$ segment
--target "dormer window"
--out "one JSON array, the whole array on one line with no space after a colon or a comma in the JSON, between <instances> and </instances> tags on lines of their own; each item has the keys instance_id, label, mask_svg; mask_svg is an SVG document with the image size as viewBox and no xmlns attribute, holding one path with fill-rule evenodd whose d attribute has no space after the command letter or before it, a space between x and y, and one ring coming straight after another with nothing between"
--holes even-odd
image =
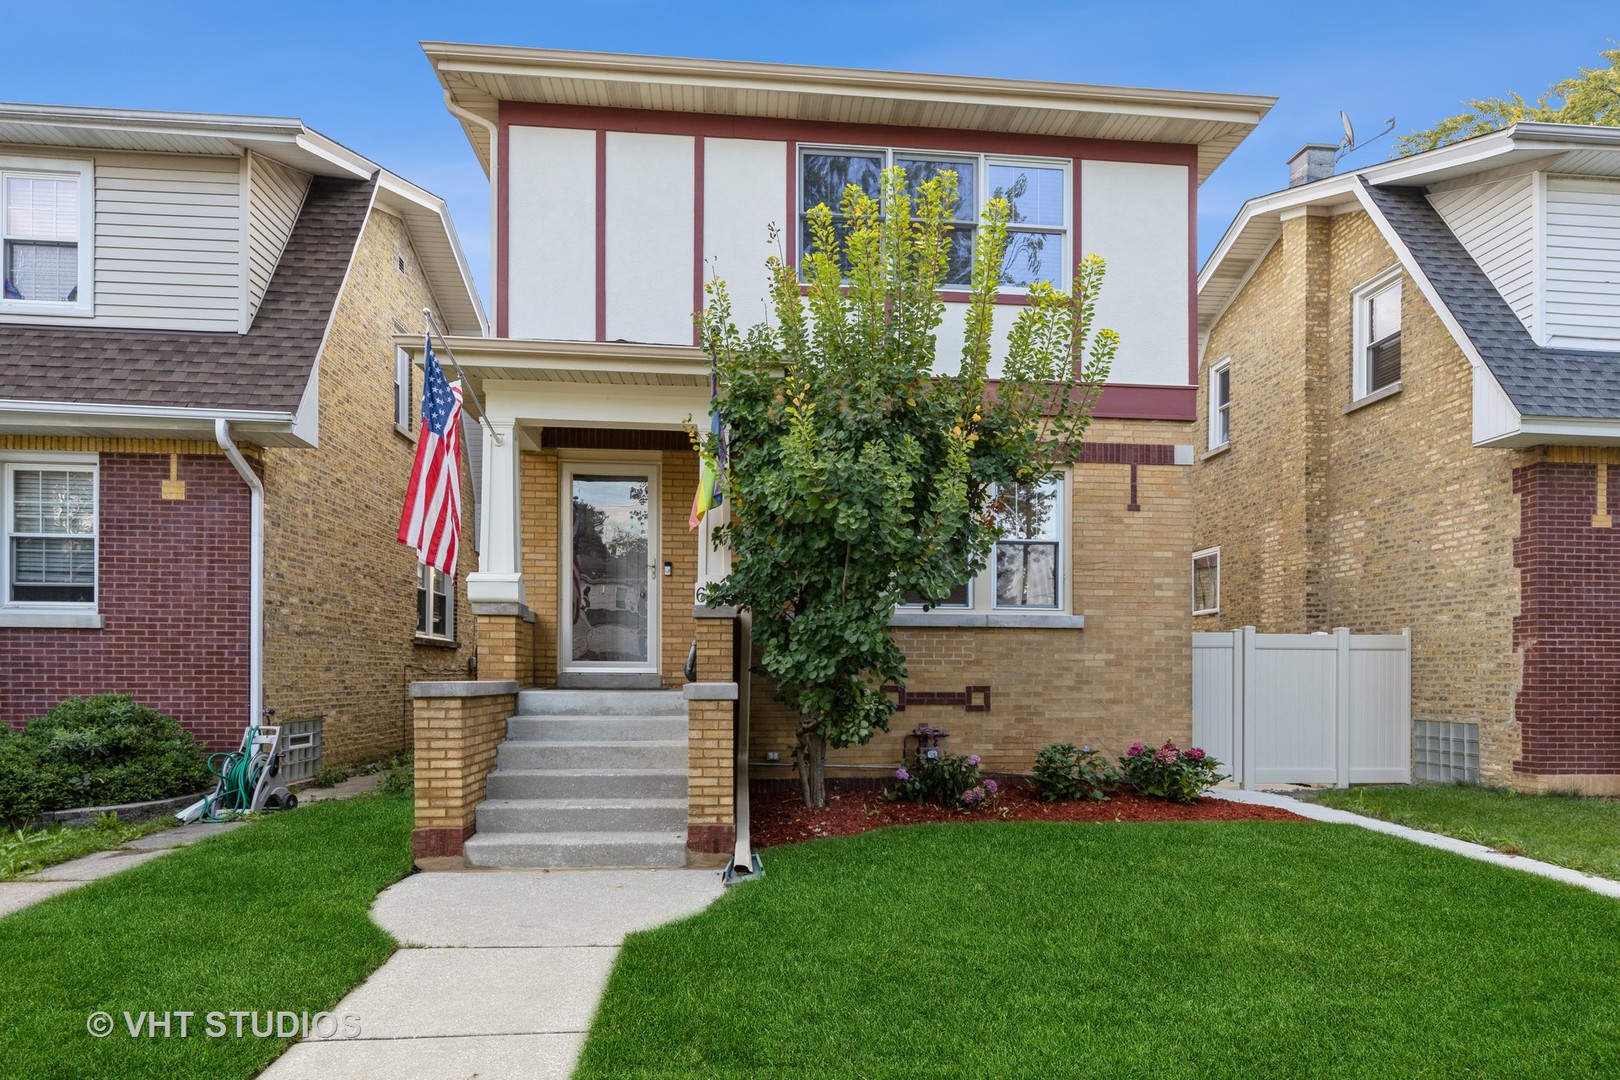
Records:
<instances>
[{"instance_id":1,"label":"dormer window","mask_svg":"<svg viewBox=\"0 0 1620 1080\"><path fill-rule=\"evenodd\" d=\"M90 269L89 235L92 221L89 163L37 162L20 159L0 164L0 268L3 272L3 294L0 298L0 313L89 315Z\"/></svg>"},{"instance_id":2,"label":"dormer window","mask_svg":"<svg viewBox=\"0 0 1620 1080\"><path fill-rule=\"evenodd\" d=\"M1399 388L1401 379L1401 309L1402 295L1401 272L1397 265L1360 286L1353 293L1355 308L1354 333L1355 350L1354 369L1354 397L1360 399L1382 391L1392 392Z\"/></svg>"}]
</instances>

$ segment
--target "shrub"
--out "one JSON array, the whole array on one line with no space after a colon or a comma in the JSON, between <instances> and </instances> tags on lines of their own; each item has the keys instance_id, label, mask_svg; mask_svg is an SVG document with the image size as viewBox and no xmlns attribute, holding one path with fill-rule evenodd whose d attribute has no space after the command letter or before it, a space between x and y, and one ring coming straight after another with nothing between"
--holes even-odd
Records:
<instances>
[{"instance_id":1,"label":"shrub","mask_svg":"<svg viewBox=\"0 0 1620 1080\"><path fill-rule=\"evenodd\" d=\"M1038 752L1031 778L1037 793L1047 800L1068 799L1105 801L1120 782L1120 774L1102 755L1088 746L1077 749L1072 743L1047 745Z\"/></svg>"},{"instance_id":2,"label":"shrub","mask_svg":"<svg viewBox=\"0 0 1620 1080\"><path fill-rule=\"evenodd\" d=\"M0 736L0 819L25 819L42 812L75 807L158 799L201 792L212 784L204 756L193 737L171 717L135 703L129 694L65 699L43 717L31 719L22 733Z\"/></svg>"},{"instance_id":3,"label":"shrub","mask_svg":"<svg viewBox=\"0 0 1620 1080\"><path fill-rule=\"evenodd\" d=\"M1146 748L1140 741L1132 745L1120 762L1124 778L1139 794L1184 803L1194 802L1201 792L1228 777L1219 772L1220 763L1197 747L1182 750L1168 740L1156 750Z\"/></svg>"},{"instance_id":4,"label":"shrub","mask_svg":"<svg viewBox=\"0 0 1620 1080\"><path fill-rule=\"evenodd\" d=\"M979 777L979 755L955 755L940 753L932 758L921 754L912 757L895 772L896 783L885 789L885 797L894 800L904 799L918 803L932 801L963 809L980 809L995 805L1000 787L994 779Z\"/></svg>"}]
</instances>

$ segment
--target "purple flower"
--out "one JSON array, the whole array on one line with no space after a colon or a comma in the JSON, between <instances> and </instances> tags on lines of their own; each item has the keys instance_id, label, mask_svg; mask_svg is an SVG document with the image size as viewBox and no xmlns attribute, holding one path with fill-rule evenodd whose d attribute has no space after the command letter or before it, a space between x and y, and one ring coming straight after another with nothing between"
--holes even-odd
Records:
<instances>
[{"instance_id":1,"label":"purple flower","mask_svg":"<svg viewBox=\"0 0 1620 1080\"><path fill-rule=\"evenodd\" d=\"M1133 743L1128 749L1127 756L1135 756L1141 754L1145 749L1144 744L1139 741Z\"/></svg>"},{"instance_id":2,"label":"purple flower","mask_svg":"<svg viewBox=\"0 0 1620 1080\"><path fill-rule=\"evenodd\" d=\"M978 766L981 760L980 756L975 754L970 756L968 759L968 764L972 766Z\"/></svg>"},{"instance_id":3,"label":"purple flower","mask_svg":"<svg viewBox=\"0 0 1620 1080\"><path fill-rule=\"evenodd\" d=\"M1200 748L1193 747L1185 752L1186 758L1194 762L1202 762L1206 756L1206 752Z\"/></svg>"},{"instance_id":4,"label":"purple flower","mask_svg":"<svg viewBox=\"0 0 1620 1080\"><path fill-rule=\"evenodd\" d=\"M975 787L969 789L962 794L961 801L966 805L972 805L981 801L985 795L985 790L981 787Z\"/></svg>"},{"instance_id":5,"label":"purple flower","mask_svg":"<svg viewBox=\"0 0 1620 1080\"><path fill-rule=\"evenodd\" d=\"M992 794L998 791L999 786L995 780L991 779L986 779L983 783L983 787L986 792Z\"/></svg>"},{"instance_id":6,"label":"purple flower","mask_svg":"<svg viewBox=\"0 0 1620 1080\"><path fill-rule=\"evenodd\" d=\"M896 769L895 775L896 779L902 781L906 781L910 779L910 773L903 767Z\"/></svg>"}]
</instances>

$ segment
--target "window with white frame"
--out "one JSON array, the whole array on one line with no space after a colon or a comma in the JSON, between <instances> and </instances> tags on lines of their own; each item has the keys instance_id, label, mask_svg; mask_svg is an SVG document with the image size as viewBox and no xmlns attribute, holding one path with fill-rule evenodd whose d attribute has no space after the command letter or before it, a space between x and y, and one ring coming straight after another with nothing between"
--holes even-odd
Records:
<instances>
[{"instance_id":1,"label":"window with white frame","mask_svg":"<svg viewBox=\"0 0 1620 1080\"><path fill-rule=\"evenodd\" d=\"M418 607L417 635L448 640L454 639L454 594L453 579L441 570L423 565L419 567L417 591Z\"/></svg>"},{"instance_id":2,"label":"window with white frame","mask_svg":"<svg viewBox=\"0 0 1620 1080\"><path fill-rule=\"evenodd\" d=\"M1230 439L1231 373L1231 361L1228 357L1216 364L1211 370L1208 409L1208 449L1212 450L1226 445Z\"/></svg>"},{"instance_id":3,"label":"window with white frame","mask_svg":"<svg viewBox=\"0 0 1620 1080\"><path fill-rule=\"evenodd\" d=\"M404 348L396 347L394 371L395 409L395 426L408 434L411 430L411 364L409 354Z\"/></svg>"},{"instance_id":4,"label":"window with white frame","mask_svg":"<svg viewBox=\"0 0 1620 1080\"><path fill-rule=\"evenodd\" d=\"M96 465L82 460L52 459L7 461L4 466L4 550L0 562L0 607L20 611L94 611L97 599L97 518L98 472Z\"/></svg>"},{"instance_id":5,"label":"window with white frame","mask_svg":"<svg viewBox=\"0 0 1620 1080\"><path fill-rule=\"evenodd\" d=\"M90 163L16 159L0 163L0 270L4 288L0 288L0 311L32 313L88 314L92 262L88 234L92 218Z\"/></svg>"},{"instance_id":6,"label":"window with white frame","mask_svg":"<svg viewBox=\"0 0 1620 1080\"><path fill-rule=\"evenodd\" d=\"M947 612L1004 612L1063 611L1067 603L1065 583L1065 476L1056 474L1038 482L1007 485L991 489L991 508L1000 533L987 567L973 579L958 586L932 610ZM913 611L921 609L921 599L913 596L902 606Z\"/></svg>"},{"instance_id":7,"label":"window with white frame","mask_svg":"<svg viewBox=\"0 0 1620 1080\"><path fill-rule=\"evenodd\" d=\"M1399 384L1401 377L1401 313L1402 293L1401 270L1397 265L1356 288L1353 293L1354 311L1354 397L1360 398Z\"/></svg>"},{"instance_id":8,"label":"window with white frame","mask_svg":"<svg viewBox=\"0 0 1620 1080\"><path fill-rule=\"evenodd\" d=\"M841 206L844 190L852 184L876 200L880 195L880 175L884 169L897 166L905 169L907 192L914 197L920 184L948 170L957 173L958 203L953 213L953 228L944 284L950 289L970 286L975 230L986 199L1000 197L1010 203L1007 248L1002 267L1002 286L1021 290L1036 281L1048 281L1061 289L1067 284L1070 217L1069 162L1056 159L1026 159L989 155L882 148L801 147L799 162L799 255L812 251L807 213L823 203L833 212L834 227L842 238L845 227Z\"/></svg>"},{"instance_id":9,"label":"window with white frame","mask_svg":"<svg viewBox=\"0 0 1620 1080\"><path fill-rule=\"evenodd\" d=\"M1214 614L1219 612L1220 602L1220 549L1216 547L1195 552L1192 557L1192 606L1194 615Z\"/></svg>"}]
</instances>

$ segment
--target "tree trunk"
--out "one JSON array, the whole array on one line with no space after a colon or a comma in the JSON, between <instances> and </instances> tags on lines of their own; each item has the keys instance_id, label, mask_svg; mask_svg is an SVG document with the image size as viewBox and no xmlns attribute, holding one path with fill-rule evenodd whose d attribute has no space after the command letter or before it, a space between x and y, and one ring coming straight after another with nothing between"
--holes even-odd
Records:
<instances>
[{"instance_id":1,"label":"tree trunk","mask_svg":"<svg viewBox=\"0 0 1620 1080\"><path fill-rule=\"evenodd\" d=\"M801 728L797 735L799 747L798 761L802 795L805 807L818 808L826 806L825 764L826 739L824 734L812 729L808 730Z\"/></svg>"}]
</instances>

